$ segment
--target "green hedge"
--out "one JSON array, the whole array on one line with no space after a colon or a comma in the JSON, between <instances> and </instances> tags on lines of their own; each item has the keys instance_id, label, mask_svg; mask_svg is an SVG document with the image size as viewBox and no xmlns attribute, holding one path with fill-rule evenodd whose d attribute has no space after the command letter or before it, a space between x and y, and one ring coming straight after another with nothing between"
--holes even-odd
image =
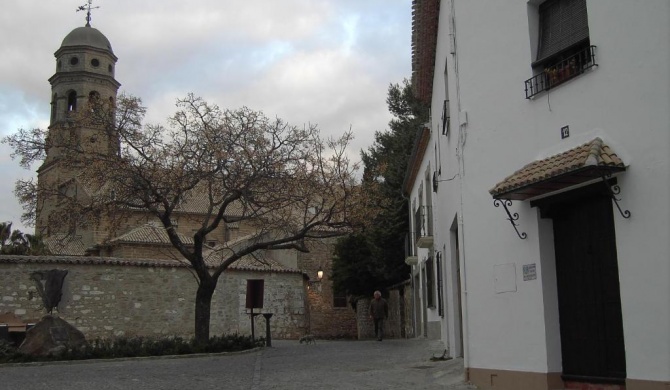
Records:
<instances>
[{"instance_id":1,"label":"green hedge","mask_svg":"<svg viewBox=\"0 0 670 390\"><path fill-rule=\"evenodd\" d=\"M97 339L78 349L67 349L51 356L39 357L30 356L20 353L16 347L0 339L0 363L30 362L37 361L70 360L101 359L174 355L182 355L198 353L211 353L240 351L262 346L266 343L263 338L253 341L250 336L234 335L212 336L207 344L198 343L193 339L186 339L179 337L163 337L159 338L143 337L122 337L111 339Z\"/></svg>"}]
</instances>

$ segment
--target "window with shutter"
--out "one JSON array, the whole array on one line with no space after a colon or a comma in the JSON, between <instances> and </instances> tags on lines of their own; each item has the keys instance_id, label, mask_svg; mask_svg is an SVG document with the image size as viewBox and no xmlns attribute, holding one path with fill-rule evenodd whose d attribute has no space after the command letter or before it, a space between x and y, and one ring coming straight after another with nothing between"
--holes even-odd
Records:
<instances>
[{"instance_id":1,"label":"window with shutter","mask_svg":"<svg viewBox=\"0 0 670 390\"><path fill-rule=\"evenodd\" d=\"M589 32L586 5L586 0L548 0L540 5L539 9L540 23L539 33L540 32L538 52L536 62L532 65L540 65L545 63L554 61L561 55L570 55L575 51L589 45Z\"/></svg>"},{"instance_id":2,"label":"window with shutter","mask_svg":"<svg viewBox=\"0 0 670 390\"><path fill-rule=\"evenodd\" d=\"M538 94L558 86L580 75L598 65L595 60L595 47L590 44L587 10L586 6L586 0L547 0L539 5L537 9L538 22L537 53L535 61L531 64L536 75L525 81L525 88L526 98L529 99Z\"/></svg>"},{"instance_id":3,"label":"window with shutter","mask_svg":"<svg viewBox=\"0 0 670 390\"><path fill-rule=\"evenodd\" d=\"M434 269L433 258L429 257L426 262L425 267L426 276L427 302L427 307L431 308L435 308L435 282Z\"/></svg>"}]
</instances>

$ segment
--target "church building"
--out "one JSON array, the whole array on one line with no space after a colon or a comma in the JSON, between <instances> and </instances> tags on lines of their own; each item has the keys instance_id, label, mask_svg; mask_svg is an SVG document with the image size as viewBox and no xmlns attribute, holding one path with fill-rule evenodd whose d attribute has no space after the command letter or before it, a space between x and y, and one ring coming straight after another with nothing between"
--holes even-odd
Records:
<instances>
[{"instance_id":1,"label":"church building","mask_svg":"<svg viewBox=\"0 0 670 390\"><path fill-rule=\"evenodd\" d=\"M51 256L0 256L0 313L11 312L27 323L39 319L44 310L31 275L49 269L67 270L58 311L60 316L79 328L89 337L108 337L124 335L173 335L188 336L193 334L195 292L197 284L189 265L172 246L165 230L156 217L143 210L131 211L121 224L112 229L110 221L102 218L95 224L63 226L54 220L60 205L57 198L46 193L56 188L59 193L84 200L95 195L62 146L64 142L75 143L78 148L102 154L119 153L119 138L95 126L88 126L75 119L93 101L103 101L113 107L121 84L115 79L117 59L109 39L99 30L90 25L90 9L86 25L76 28L66 35L56 53L56 72L49 80L51 87L51 111L45 160L38 170L38 195L36 215L36 233L42 236L50 251ZM264 282L263 307L255 312L272 313L271 331L274 338L297 338L309 332L319 338L356 337L355 313L340 296L335 296L329 276L332 259L333 238L307 242L310 252L303 253L293 249L269 250L254 256L246 256L229 267L221 277L212 302L210 327L211 334L251 332L250 313L246 305L248 280ZM219 246L232 247L255 232L254 225L246 221L223 223L207 236L204 252L214 254ZM204 200L193 197L173 213L173 224L184 244L193 245L193 235L204 212ZM261 315L254 319L257 333L265 334L265 321Z\"/></svg>"}]
</instances>

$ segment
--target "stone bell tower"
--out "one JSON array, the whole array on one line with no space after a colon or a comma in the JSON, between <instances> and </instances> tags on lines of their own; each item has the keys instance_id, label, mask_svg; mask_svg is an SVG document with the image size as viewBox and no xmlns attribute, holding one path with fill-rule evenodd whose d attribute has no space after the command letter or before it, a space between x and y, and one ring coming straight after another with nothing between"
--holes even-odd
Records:
<instances>
[{"instance_id":1,"label":"stone bell tower","mask_svg":"<svg viewBox=\"0 0 670 390\"><path fill-rule=\"evenodd\" d=\"M42 189L38 194L36 214L36 233L46 237L54 233L63 231L62 227L56 228L49 220L49 215L58 205L56 200L45 194L53 193L55 189L71 193L82 190L77 188L77 166L67 159L64 149L75 147L81 150L91 150L97 153L115 153L118 149L118 137L112 136L103 128L83 124L76 119L81 117L82 110L90 109L89 101L95 99L110 108L114 107L120 83L114 79L117 59L113 51L109 40L96 28L91 27L91 0L86 5L79 9L87 12L86 25L74 29L64 38L60 47L55 53L56 63L56 72L49 80L51 87L51 110L45 159L38 171L38 189Z\"/></svg>"}]
</instances>

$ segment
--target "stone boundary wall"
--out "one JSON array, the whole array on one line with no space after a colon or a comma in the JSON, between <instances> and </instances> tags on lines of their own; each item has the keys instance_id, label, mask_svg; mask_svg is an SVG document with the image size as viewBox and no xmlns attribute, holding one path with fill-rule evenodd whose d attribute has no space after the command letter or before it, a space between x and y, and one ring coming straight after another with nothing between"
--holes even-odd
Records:
<instances>
[{"instance_id":1,"label":"stone boundary wall","mask_svg":"<svg viewBox=\"0 0 670 390\"><path fill-rule=\"evenodd\" d=\"M356 313L348 303L345 307L335 307L332 277L332 264L333 250L336 240L332 239L308 240L309 253L298 253L298 268L304 271L311 282L311 287L308 292L309 302L309 317L310 333L319 339L355 339L357 334ZM319 269L324 271L323 278L319 280L317 274Z\"/></svg>"},{"instance_id":2,"label":"stone boundary wall","mask_svg":"<svg viewBox=\"0 0 670 390\"><path fill-rule=\"evenodd\" d=\"M414 337L412 322L411 291L411 287L409 281L395 285L389 288L386 299L389 307L389 316L384 325L384 337L389 338L409 338ZM372 297L359 298L356 302L356 315L358 334L358 339L371 339L375 337L374 332L374 322L369 316L369 307Z\"/></svg>"},{"instance_id":3,"label":"stone boundary wall","mask_svg":"<svg viewBox=\"0 0 670 390\"><path fill-rule=\"evenodd\" d=\"M81 330L87 338L142 335L149 336L165 335L194 336L194 302L197 283L189 269L178 262L150 260L143 261L123 259L76 257L34 257L0 256L0 313L12 312L26 322L34 322L45 314L35 281L30 278L31 272L58 269L69 271L64 281L63 294L57 314ZM278 339L295 339L306 333L308 327L306 289L302 273L297 271L263 272L248 270L227 270L220 278L212 303L210 330L211 335L236 333L251 334L251 323L245 307L247 279L265 279L264 308L259 312L275 314L271 320L272 337ZM255 325L257 335L265 336L265 318L257 315Z\"/></svg>"},{"instance_id":4,"label":"stone boundary wall","mask_svg":"<svg viewBox=\"0 0 670 390\"><path fill-rule=\"evenodd\" d=\"M371 298L359 298L356 303L356 308L358 331L358 340L373 339L375 338L374 329L374 323L369 314L369 309ZM394 328L393 308L388 298L387 297L387 302L389 305L389 319L384 324L384 338L399 338L399 332Z\"/></svg>"}]
</instances>

